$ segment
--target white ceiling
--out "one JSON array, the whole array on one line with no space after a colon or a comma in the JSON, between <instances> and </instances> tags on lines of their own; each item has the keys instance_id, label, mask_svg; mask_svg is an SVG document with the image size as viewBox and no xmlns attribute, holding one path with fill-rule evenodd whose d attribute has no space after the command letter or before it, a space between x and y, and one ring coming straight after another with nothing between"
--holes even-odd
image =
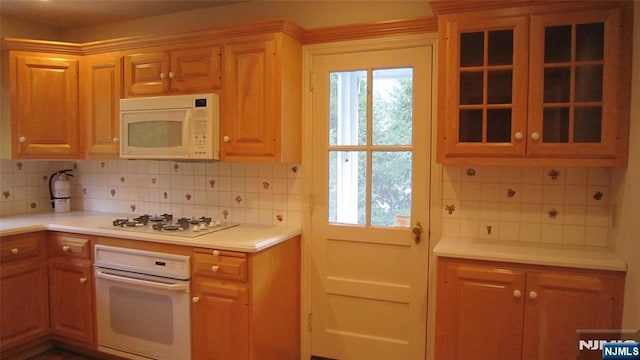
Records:
<instances>
[{"instance_id":1,"label":"white ceiling","mask_svg":"<svg viewBox=\"0 0 640 360\"><path fill-rule=\"evenodd\" d=\"M57 30L67 30L133 19L173 13L203 8L227 5L248 0L233 1L215 0L74 0L0 0L0 16L11 18Z\"/></svg>"}]
</instances>

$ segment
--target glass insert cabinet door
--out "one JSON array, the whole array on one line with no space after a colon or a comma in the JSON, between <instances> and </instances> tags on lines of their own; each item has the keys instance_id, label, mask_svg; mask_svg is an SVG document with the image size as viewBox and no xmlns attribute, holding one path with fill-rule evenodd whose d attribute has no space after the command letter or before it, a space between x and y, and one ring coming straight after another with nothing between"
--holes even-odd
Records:
<instances>
[{"instance_id":1,"label":"glass insert cabinet door","mask_svg":"<svg viewBox=\"0 0 640 360\"><path fill-rule=\"evenodd\" d=\"M472 22L448 22L447 55L446 76L453 91L446 91L446 133L445 145L447 153L467 155L493 154L510 155L521 154L525 151L527 72L527 22L525 16L512 18L482 19Z\"/></svg>"},{"instance_id":2,"label":"glass insert cabinet door","mask_svg":"<svg viewBox=\"0 0 640 360\"><path fill-rule=\"evenodd\" d=\"M529 154L592 154L602 156L615 155L616 127L607 123L617 118L615 105L616 93L616 72L618 59L614 54L619 53L619 12L602 10L579 12L568 22L566 16L558 15L533 16L531 20L530 97L529 109L530 137L528 148Z\"/></svg>"}]
</instances>

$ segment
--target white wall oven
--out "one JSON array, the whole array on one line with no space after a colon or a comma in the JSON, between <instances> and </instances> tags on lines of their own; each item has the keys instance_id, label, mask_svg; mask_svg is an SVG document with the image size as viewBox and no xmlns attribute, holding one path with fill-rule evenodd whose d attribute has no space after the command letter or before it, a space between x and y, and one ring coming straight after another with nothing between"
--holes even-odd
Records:
<instances>
[{"instance_id":1,"label":"white wall oven","mask_svg":"<svg viewBox=\"0 0 640 360\"><path fill-rule=\"evenodd\" d=\"M190 298L189 294L190 260L188 256L177 255L100 245L95 245L95 270L98 350L129 359L156 359L177 360L190 359Z\"/></svg>"}]
</instances>

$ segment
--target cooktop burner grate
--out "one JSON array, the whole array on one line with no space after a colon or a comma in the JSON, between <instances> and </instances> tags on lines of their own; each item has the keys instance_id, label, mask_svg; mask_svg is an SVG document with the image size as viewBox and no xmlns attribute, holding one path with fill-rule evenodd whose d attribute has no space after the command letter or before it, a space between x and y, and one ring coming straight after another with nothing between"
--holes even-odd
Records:
<instances>
[{"instance_id":1,"label":"cooktop burner grate","mask_svg":"<svg viewBox=\"0 0 640 360\"><path fill-rule=\"evenodd\" d=\"M102 226L101 228L136 232L151 233L156 233L158 232L169 235L174 235L186 237L195 237L226 229L239 225L238 223L233 223L225 221L215 221L210 217L188 218L184 217L176 218L170 214L163 214L161 215L141 215L134 218L118 218L113 220L112 225Z\"/></svg>"}]
</instances>

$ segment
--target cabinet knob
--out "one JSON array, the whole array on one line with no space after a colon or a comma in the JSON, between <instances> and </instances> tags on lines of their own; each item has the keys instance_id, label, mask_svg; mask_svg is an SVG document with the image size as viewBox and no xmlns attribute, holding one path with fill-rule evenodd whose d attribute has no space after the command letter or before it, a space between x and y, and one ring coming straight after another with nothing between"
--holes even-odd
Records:
<instances>
[{"instance_id":1,"label":"cabinet knob","mask_svg":"<svg viewBox=\"0 0 640 360\"><path fill-rule=\"evenodd\" d=\"M530 291L529 294L529 298L531 299L535 299L539 296L538 295L536 291Z\"/></svg>"},{"instance_id":2,"label":"cabinet knob","mask_svg":"<svg viewBox=\"0 0 640 360\"><path fill-rule=\"evenodd\" d=\"M169 72L169 78L173 79L175 76L174 72Z\"/></svg>"},{"instance_id":3,"label":"cabinet knob","mask_svg":"<svg viewBox=\"0 0 640 360\"><path fill-rule=\"evenodd\" d=\"M12 248L11 251L12 254L18 254L19 250L18 248Z\"/></svg>"},{"instance_id":4,"label":"cabinet knob","mask_svg":"<svg viewBox=\"0 0 640 360\"><path fill-rule=\"evenodd\" d=\"M223 139L224 142L228 142L230 141L230 137L228 136L224 136Z\"/></svg>"},{"instance_id":5,"label":"cabinet knob","mask_svg":"<svg viewBox=\"0 0 640 360\"><path fill-rule=\"evenodd\" d=\"M194 296L191 301L193 302L191 303L195 303L194 304L199 302L199 298L198 296Z\"/></svg>"},{"instance_id":6,"label":"cabinet knob","mask_svg":"<svg viewBox=\"0 0 640 360\"><path fill-rule=\"evenodd\" d=\"M515 298L519 298L523 295L522 294L520 290L514 290L513 293L513 297Z\"/></svg>"},{"instance_id":7,"label":"cabinet knob","mask_svg":"<svg viewBox=\"0 0 640 360\"><path fill-rule=\"evenodd\" d=\"M220 254L220 251L218 250L213 250L212 255L217 256L221 255Z\"/></svg>"},{"instance_id":8,"label":"cabinet knob","mask_svg":"<svg viewBox=\"0 0 640 360\"><path fill-rule=\"evenodd\" d=\"M20 136L22 137L18 137L20 138L18 139L20 143L24 143L26 142L26 138L24 136Z\"/></svg>"},{"instance_id":9,"label":"cabinet knob","mask_svg":"<svg viewBox=\"0 0 640 360\"><path fill-rule=\"evenodd\" d=\"M113 143L119 143L119 138L115 137L112 139Z\"/></svg>"},{"instance_id":10,"label":"cabinet knob","mask_svg":"<svg viewBox=\"0 0 640 360\"><path fill-rule=\"evenodd\" d=\"M514 138L517 140L522 140L524 136L522 132L517 132L514 134Z\"/></svg>"},{"instance_id":11,"label":"cabinet knob","mask_svg":"<svg viewBox=\"0 0 640 360\"><path fill-rule=\"evenodd\" d=\"M80 277L80 283L84 284L86 283L88 279L86 277L82 277L81 279Z\"/></svg>"},{"instance_id":12,"label":"cabinet knob","mask_svg":"<svg viewBox=\"0 0 640 360\"><path fill-rule=\"evenodd\" d=\"M160 72L160 77L163 81L166 77L166 74L162 72L161 74Z\"/></svg>"},{"instance_id":13,"label":"cabinet knob","mask_svg":"<svg viewBox=\"0 0 640 360\"><path fill-rule=\"evenodd\" d=\"M540 138L540 134L537 132L533 132L531 135L531 139L535 141L539 140Z\"/></svg>"},{"instance_id":14,"label":"cabinet knob","mask_svg":"<svg viewBox=\"0 0 640 360\"><path fill-rule=\"evenodd\" d=\"M211 267L211 271L215 273L216 272L218 272L219 268L220 267L215 265Z\"/></svg>"},{"instance_id":15,"label":"cabinet knob","mask_svg":"<svg viewBox=\"0 0 640 360\"><path fill-rule=\"evenodd\" d=\"M70 249L71 248L67 245L63 245L65 246L62 246L62 251L64 252L68 252Z\"/></svg>"}]
</instances>

